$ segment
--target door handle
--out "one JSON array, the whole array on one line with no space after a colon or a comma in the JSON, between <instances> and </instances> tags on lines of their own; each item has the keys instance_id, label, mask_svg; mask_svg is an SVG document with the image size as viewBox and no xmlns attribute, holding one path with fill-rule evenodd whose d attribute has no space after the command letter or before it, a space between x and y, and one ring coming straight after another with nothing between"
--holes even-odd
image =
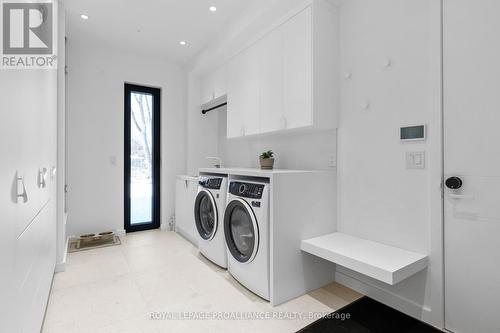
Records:
<instances>
[{"instance_id":1,"label":"door handle","mask_svg":"<svg viewBox=\"0 0 500 333\"><path fill-rule=\"evenodd\" d=\"M454 199L466 199L473 200L475 197L472 195L466 195L452 194L448 194L449 198Z\"/></svg>"}]
</instances>

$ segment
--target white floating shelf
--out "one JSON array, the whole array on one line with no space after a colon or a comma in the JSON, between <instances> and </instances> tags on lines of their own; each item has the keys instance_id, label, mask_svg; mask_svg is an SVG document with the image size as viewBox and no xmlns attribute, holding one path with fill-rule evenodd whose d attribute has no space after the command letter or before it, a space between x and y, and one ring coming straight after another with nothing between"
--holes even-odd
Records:
<instances>
[{"instance_id":1,"label":"white floating shelf","mask_svg":"<svg viewBox=\"0 0 500 333\"><path fill-rule=\"evenodd\" d=\"M352 236L338 232L301 241L301 250L317 256L373 278L384 282L388 284L393 285L411 276L427 267L428 260L426 255L421 254Z\"/></svg>"}]
</instances>

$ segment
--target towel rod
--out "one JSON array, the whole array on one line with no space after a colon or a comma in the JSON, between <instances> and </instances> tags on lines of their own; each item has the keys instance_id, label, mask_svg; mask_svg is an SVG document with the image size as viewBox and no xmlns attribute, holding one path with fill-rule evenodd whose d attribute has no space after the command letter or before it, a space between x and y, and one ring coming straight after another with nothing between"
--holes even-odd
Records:
<instances>
[{"instance_id":1,"label":"towel rod","mask_svg":"<svg viewBox=\"0 0 500 333\"><path fill-rule=\"evenodd\" d=\"M200 111L203 113L201 114L206 114L206 113L219 108L223 106L226 106L227 104L227 102L220 104L211 108L204 110Z\"/></svg>"}]
</instances>

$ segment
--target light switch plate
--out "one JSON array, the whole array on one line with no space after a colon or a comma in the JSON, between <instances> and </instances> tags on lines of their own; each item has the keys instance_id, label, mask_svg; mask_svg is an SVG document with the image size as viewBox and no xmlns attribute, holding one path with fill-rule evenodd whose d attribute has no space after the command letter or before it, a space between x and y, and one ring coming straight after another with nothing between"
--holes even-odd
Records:
<instances>
[{"instance_id":1,"label":"light switch plate","mask_svg":"<svg viewBox=\"0 0 500 333\"><path fill-rule=\"evenodd\" d=\"M425 169L425 151L420 151L416 152L412 151L413 152L406 152L406 168L409 169Z\"/></svg>"},{"instance_id":2,"label":"light switch plate","mask_svg":"<svg viewBox=\"0 0 500 333\"><path fill-rule=\"evenodd\" d=\"M329 155L328 163L328 167L333 168L337 167L336 166L336 156L334 155Z\"/></svg>"}]
</instances>

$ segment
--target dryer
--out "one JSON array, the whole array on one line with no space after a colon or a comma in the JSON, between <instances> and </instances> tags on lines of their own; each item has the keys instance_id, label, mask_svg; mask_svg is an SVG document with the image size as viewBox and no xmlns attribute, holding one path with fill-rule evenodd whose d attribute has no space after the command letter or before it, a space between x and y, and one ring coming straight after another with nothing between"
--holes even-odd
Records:
<instances>
[{"instance_id":1,"label":"dryer","mask_svg":"<svg viewBox=\"0 0 500 333\"><path fill-rule=\"evenodd\" d=\"M269 236L270 232L269 219L270 214L269 207L269 183L261 180L231 180L229 183L227 204L224 216L224 231L226 244L228 252L228 269L231 275L250 291L269 301L269 288L270 278L269 269L270 253Z\"/></svg>"},{"instance_id":2,"label":"dryer","mask_svg":"<svg viewBox=\"0 0 500 333\"><path fill-rule=\"evenodd\" d=\"M213 176L207 175L200 175L199 180L198 194L195 201L194 208L195 225L196 225L198 240L198 247L201 254L214 263L223 268L227 268L227 259L223 223L224 210L226 205L227 191L227 177L220 175Z\"/></svg>"}]
</instances>

